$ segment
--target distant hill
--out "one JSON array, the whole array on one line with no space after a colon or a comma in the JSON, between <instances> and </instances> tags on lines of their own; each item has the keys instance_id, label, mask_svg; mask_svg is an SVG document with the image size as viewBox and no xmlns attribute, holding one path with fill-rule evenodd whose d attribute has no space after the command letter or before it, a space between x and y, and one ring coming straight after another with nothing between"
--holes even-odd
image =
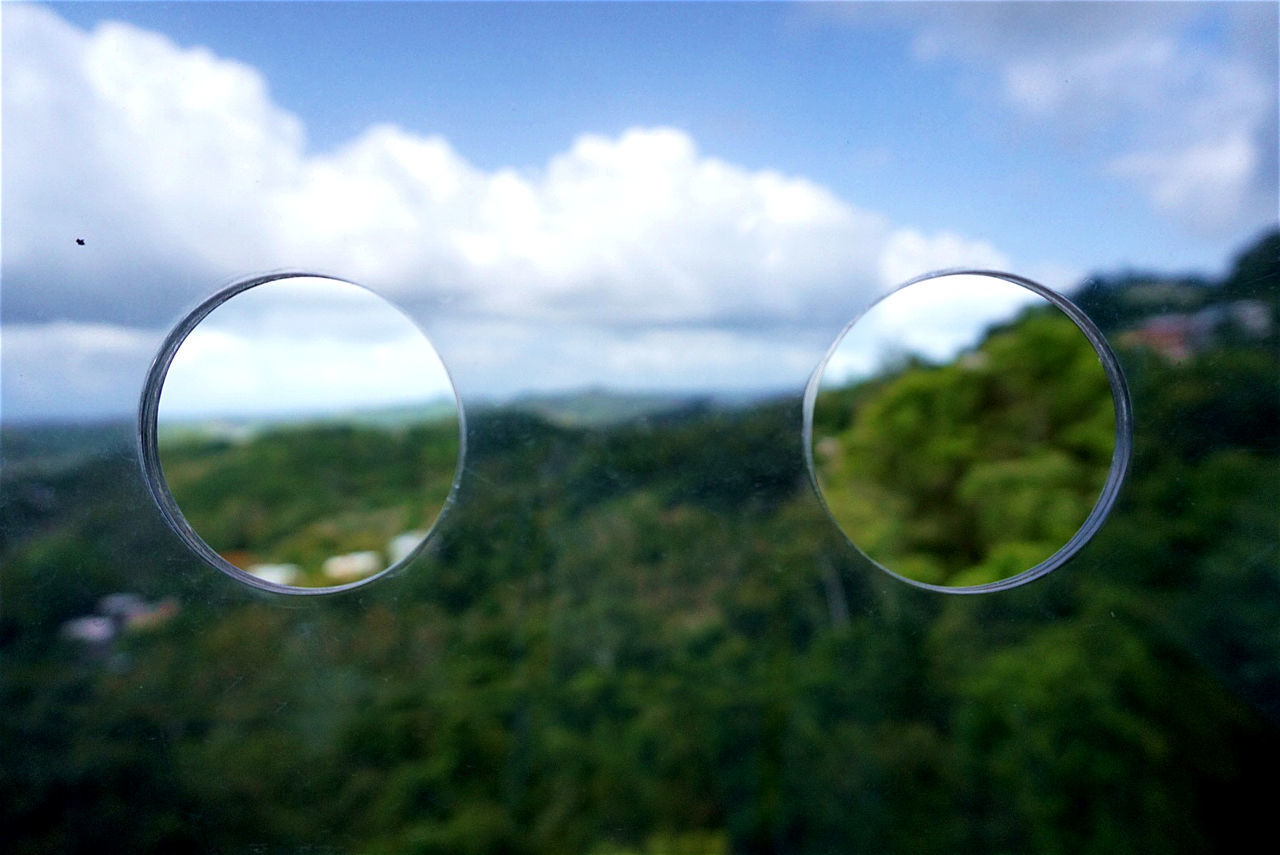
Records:
<instances>
[{"instance_id":1,"label":"distant hill","mask_svg":"<svg viewBox=\"0 0 1280 855\"><path fill-rule=\"evenodd\" d=\"M427 402L402 404L318 413L288 413L261 415L198 417L162 420L159 425L159 438L161 442L177 441L202 438L208 439L245 440L266 430L297 427L314 427L339 424L395 430L412 425L441 421L456 417L456 404L450 399L443 398Z\"/></svg>"},{"instance_id":2,"label":"distant hill","mask_svg":"<svg viewBox=\"0 0 1280 855\"><path fill-rule=\"evenodd\" d=\"M1078 306L1107 334L1135 328L1154 315L1175 312L1191 313L1210 307L1245 299L1268 306L1273 320L1280 309L1280 230L1272 229L1265 232L1236 255L1225 275L1219 278L1199 276L1171 276L1157 272L1131 271L1094 275L1072 296Z\"/></svg>"},{"instance_id":3,"label":"distant hill","mask_svg":"<svg viewBox=\"0 0 1280 855\"><path fill-rule=\"evenodd\" d=\"M5 425L0 432L0 454L3 458L5 476L14 476L36 472L47 473L73 469L89 459L132 448L135 438L135 426L133 421L125 419L48 423L40 422L18 425Z\"/></svg>"},{"instance_id":4,"label":"distant hill","mask_svg":"<svg viewBox=\"0 0 1280 855\"><path fill-rule=\"evenodd\" d=\"M776 398L778 393L754 392L748 393L714 392L627 392L594 387L580 390L549 394L524 395L503 404L503 409L531 414L559 427L582 428L608 427L649 419L664 419L694 410L701 412L718 409L733 410Z\"/></svg>"}]
</instances>

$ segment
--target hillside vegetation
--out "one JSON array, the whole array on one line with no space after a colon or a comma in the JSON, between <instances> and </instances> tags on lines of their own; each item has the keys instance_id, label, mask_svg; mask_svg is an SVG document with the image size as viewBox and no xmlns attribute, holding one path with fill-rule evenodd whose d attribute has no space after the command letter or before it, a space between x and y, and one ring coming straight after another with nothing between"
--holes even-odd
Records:
<instances>
[{"instance_id":1,"label":"hillside vegetation","mask_svg":"<svg viewBox=\"0 0 1280 855\"><path fill-rule=\"evenodd\" d=\"M1032 584L995 595L953 596L915 589L869 566L832 525L806 480L798 401L729 409L699 404L613 425L557 425L528 412L494 410L474 417L458 495L424 554L404 571L352 593L312 599L259 594L197 563L157 520L127 444L68 466L5 468L0 631L0 820L7 852L698 853L1184 853L1245 851L1270 835L1280 744L1280 393L1275 314L1280 236L1268 236L1221 282L1184 283L1183 315L1246 298L1272 307L1269 330L1224 322L1176 356L1137 334L1168 304L1143 302L1155 276L1101 280L1084 293L1090 310L1118 344L1138 410L1133 475L1110 522L1075 562ZM410 526L420 498L402 479L447 450L443 434L396 446L385 433L335 435L292 436L293 454L360 460L358 472ZM210 523L252 545L231 495L270 494L285 537L293 505L325 501L323 492L289 480L294 468L257 456L237 461L223 494L209 488ZM967 520L931 541L939 562L982 552L967 540L1003 524L1053 536L1057 499L1002 521ZM875 465L893 468L905 508L921 507L939 455L925 440ZM73 638L67 621L103 613L105 595L128 591L154 605L99 642ZM1096 454L1101 416L1073 409L1081 455ZM925 368L893 379L902 395L934 376ZM1012 355L1034 383L1037 349Z\"/></svg>"},{"instance_id":2,"label":"hillside vegetation","mask_svg":"<svg viewBox=\"0 0 1280 855\"><path fill-rule=\"evenodd\" d=\"M1052 306L1037 307L989 334L979 346L941 365L913 364L845 388L828 390L817 397L814 415L815 464L826 504L849 537L870 557L899 574L922 582L952 586L979 585L1010 577L1049 558L1076 533L1090 513L1106 481L1115 442L1115 412L1107 377L1092 346L1070 319Z\"/></svg>"}]
</instances>

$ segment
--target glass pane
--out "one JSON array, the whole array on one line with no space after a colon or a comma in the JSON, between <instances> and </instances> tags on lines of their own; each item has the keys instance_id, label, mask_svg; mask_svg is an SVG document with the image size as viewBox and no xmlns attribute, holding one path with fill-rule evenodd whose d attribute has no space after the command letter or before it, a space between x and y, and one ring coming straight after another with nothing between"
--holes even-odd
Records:
<instances>
[{"instance_id":1,"label":"glass pane","mask_svg":"<svg viewBox=\"0 0 1280 855\"><path fill-rule=\"evenodd\" d=\"M1272 836L1275 769L1280 766L1280 364L1276 3L0 3L0 827L6 852L1115 853L1245 852ZM1046 574L1000 589L954 595L880 570L858 547L895 566L831 517L811 477L806 390L845 326L902 283L947 269L1007 271L1072 299L1115 353L1132 401L1131 467L1103 525ZM396 535L427 530L431 536L393 571L310 597L221 566L182 535L153 493L142 443L154 411L139 404L171 332L228 284L321 271L379 294L427 337L457 390L457 484L439 515L449 464L424 481L420 469L352 449L295 474L249 464L229 474L229 495L256 479L290 497L317 498L320 474L340 460L349 477L405 477L369 540L343 540L347 509L310 523L313 559L285 541L222 540L180 491L204 483L190 461L162 462L181 512L216 556L260 542L254 562L298 564L303 583L327 582L306 561L379 549ZM1077 525L1081 500L1062 511L1050 485L973 526L1055 540ZM973 322L950 312L934 330L952 348L979 348ZM1051 425L1063 376L1045 375L1028 393ZM286 348L340 384L330 353L300 342ZM183 382L188 401L217 399L219 373ZM159 408L182 408L177 372Z\"/></svg>"}]
</instances>

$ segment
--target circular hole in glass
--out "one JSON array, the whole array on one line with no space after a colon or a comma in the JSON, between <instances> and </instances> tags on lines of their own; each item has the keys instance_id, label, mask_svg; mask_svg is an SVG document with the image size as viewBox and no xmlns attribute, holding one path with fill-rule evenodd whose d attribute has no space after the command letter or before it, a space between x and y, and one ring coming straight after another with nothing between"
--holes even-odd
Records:
<instances>
[{"instance_id":1,"label":"circular hole in glass","mask_svg":"<svg viewBox=\"0 0 1280 855\"><path fill-rule=\"evenodd\" d=\"M1097 532L1113 504L1128 465L1131 432L1129 396L1119 366L1101 333L1070 300L1029 280L1005 273L953 272L916 279L879 300L845 329L813 376L806 397L806 444L812 478L832 518L856 549L888 573L924 588L962 593L996 590L1022 584L1060 567Z\"/></svg>"},{"instance_id":2,"label":"circular hole in glass","mask_svg":"<svg viewBox=\"0 0 1280 855\"><path fill-rule=\"evenodd\" d=\"M140 413L141 456L148 484L169 524L206 562L255 587L300 593L335 591L359 585L407 563L422 547L451 495L462 453L462 413L446 368L425 335L404 313L373 292L347 281L313 275L279 274L239 283L213 296L184 319L167 338L148 375Z\"/></svg>"}]
</instances>

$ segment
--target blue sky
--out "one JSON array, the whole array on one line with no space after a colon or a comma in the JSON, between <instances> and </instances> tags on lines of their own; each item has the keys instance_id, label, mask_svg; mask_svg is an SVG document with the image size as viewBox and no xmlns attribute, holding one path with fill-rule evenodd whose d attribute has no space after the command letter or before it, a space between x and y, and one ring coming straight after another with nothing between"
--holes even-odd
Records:
<instances>
[{"instance_id":1,"label":"blue sky","mask_svg":"<svg viewBox=\"0 0 1280 855\"><path fill-rule=\"evenodd\" d=\"M183 310L226 280L275 267L315 268L358 279L394 299L430 331L459 382L482 395L603 383L635 387L796 385L851 315L894 283L949 264L997 265L1067 290L1089 272L1130 267L1217 272L1247 239L1276 220L1276 8L1275 4L1029 3L718 4L118 3L4 7L4 412L22 417L129 409L142 363ZM85 253L71 254L62 229L91 233Z\"/></svg>"},{"instance_id":2,"label":"blue sky","mask_svg":"<svg viewBox=\"0 0 1280 855\"><path fill-rule=\"evenodd\" d=\"M1111 122L1075 136L1001 106L993 69L949 55L922 60L912 48L933 8L960 4L924 4L898 15L889 4L673 3L271 3L80 3L55 5L61 15L87 28L105 20L123 20L253 66L264 75L274 101L303 119L311 152L330 151L376 123L391 122L418 134L441 134L476 166L537 168L583 132L616 135L632 127L672 126L688 131L703 152L751 168L770 168L814 178L844 197L925 229L955 229L1001 236L1002 248L1070 263L1082 258L1102 267L1131 263L1190 269L1223 263L1223 237L1238 239L1242 234L1170 228L1131 188L1099 177L1108 134L1123 133ZM1176 23L1159 27L1192 49L1232 56L1228 22L1235 12L1223 4L1174 4ZM1142 4L1159 20L1164 4Z\"/></svg>"}]
</instances>

